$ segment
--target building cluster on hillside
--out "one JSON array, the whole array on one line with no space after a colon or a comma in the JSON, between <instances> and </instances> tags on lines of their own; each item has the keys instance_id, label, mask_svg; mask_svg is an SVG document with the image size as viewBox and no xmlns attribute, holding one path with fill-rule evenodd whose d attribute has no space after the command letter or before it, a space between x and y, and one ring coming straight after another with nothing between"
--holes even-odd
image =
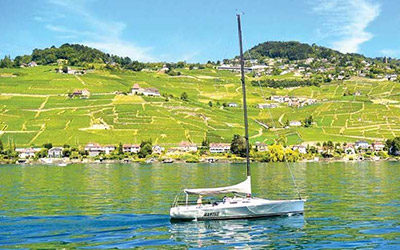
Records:
<instances>
[{"instance_id":1,"label":"building cluster on hillside","mask_svg":"<svg viewBox=\"0 0 400 250\"><path fill-rule=\"evenodd\" d=\"M154 96L158 97L161 96L161 95L158 89L154 88L141 88L139 84L137 83L135 83L131 89L131 94L138 95L150 96Z\"/></svg>"},{"instance_id":2,"label":"building cluster on hillside","mask_svg":"<svg viewBox=\"0 0 400 250\"><path fill-rule=\"evenodd\" d=\"M39 65L34 61L32 61L28 63L23 63L19 66L22 68L27 67L35 67Z\"/></svg>"},{"instance_id":3,"label":"building cluster on hillside","mask_svg":"<svg viewBox=\"0 0 400 250\"><path fill-rule=\"evenodd\" d=\"M271 96L270 100L280 103L288 103L286 104L290 107L302 107L307 105L311 105L317 102L317 100L312 98L299 97L293 96L279 96L275 95L277 96Z\"/></svg>"},{"instance_id":4,"label":"building cluster on hillside","mask_svg":"<svg viewBox=\"0 0 400 250\"><path fill-rule=\"evenodd\" d=\"M245 60L245 66L244 71L247 73L254 72L255 76L270 75L285 75L290 74L307 79L317 75L323 75L327 81L338 80L348 80L351 76L355 76L376 79L394 81L398 81L397 66L393 64L388 63L388 60L383 60L382 64L378 64L371 59L367 59L360 61L352 61L351 59L337 58L333 56L329 58L308 58L301 60L290 60L279 58L265 58L260 61L255 59L249 60ZM224 60L224 64L216 67L219 70L227 70L236 72L240 71L239 60L236 58L231 60Z\"/></svg>"},{"instance_id":5,"label":"building cluster on hillside","mask_svg":"<svg viewBox=\"0 0 400 250\"><path fill-rule=\"evenodd\" d=\"M76 75L82 75L86 74L86 70L80 69L73 69L69 67L66 66L62 68L56 68L55 71L57 73L69 74Z\"/></svg>"}]
</instances>

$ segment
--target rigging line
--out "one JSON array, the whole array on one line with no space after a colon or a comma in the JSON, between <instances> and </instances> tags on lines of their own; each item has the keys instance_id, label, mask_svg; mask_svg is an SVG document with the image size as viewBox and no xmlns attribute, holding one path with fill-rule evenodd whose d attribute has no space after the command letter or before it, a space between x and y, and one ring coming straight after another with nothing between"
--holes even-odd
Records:
<instances>
[{"instance_id":1,"label":"rigging line","mask_svg":"<svg viewBox=\"0 0 400 250\"><path fill-rule=\"evenodd\" d=\"M285 164L289 170L291 177L292 181L294 185L299 198L301 201L301 195L298 187L296 182L291 168L287 160L286 153L286 152L287 151L283 150ZM258 85L261 91L262 96L263 100L266 100L265 94L263 89L261 85L259 79L258 81ZM276 128L276 125L271 113L270 109L267 108L269 115L271 118L272 124L274 128ZM251 65L254 66L254 65L249 49L246 51L249 57ZM243 38L244 43L245 47L249 48L248 47L247 44L246 39ZM275 129L275 135L279 138L279 136Z\"/></svg>"}]
</instances>

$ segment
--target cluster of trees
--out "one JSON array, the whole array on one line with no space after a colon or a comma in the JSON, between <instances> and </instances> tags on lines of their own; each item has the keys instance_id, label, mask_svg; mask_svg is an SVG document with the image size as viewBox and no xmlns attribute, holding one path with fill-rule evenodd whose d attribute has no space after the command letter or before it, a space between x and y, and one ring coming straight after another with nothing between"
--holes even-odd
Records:
<instances>
[{"instance_id":1,"label":"cluster of trees","mask_svg":"<svg viewBox=\"0 0 400 250\"><path fill-rule=\"evenodd\" d=\"M34 61L38 64L43 65L48 65L55 64L60 59L72 66L85 66L89 63L107 63L109 68L113 68L112 65L114 63L120 65L122 68L135 71L141 71L146 65L140 62L131 60L129 57L120 57L115 55L111 55L90 47L78 44L70 44L66 43L57 48L58 47L53 46L49 48L41 49L34 49L31 55L18 56L13 60L11 60L10 56L5 56L4 59L0 60L0 67L4 68L19 67L20 65Z\"/></svg>"},{"instance_id":2,"label":"cluster of trees","mask_svg":"<svg viewBox=\"0 0 400 250\"><path fill-rule=\"evenodd\" d=\"M267 42L261 43L252 48L248 51L245 54L248 58L250 54L253 58L261 58L265 57L274 58L280 58L292 60L303 60L311 57L316 58L327 58L338 57L342 58L348 56L355 58L365 58L358 54L344 54L338 51L327 48L313 44L311 45L294 41L285 42L279 41L269 41Z\"/></svg>"},{"instance_id":3,"label":"cluster of trees","mask_svg":"<svg viewBox=\"0 0 400 250\"><path fill-rule=\"evenodd\" d=\"M386 141L385 145L387 149L389 154L392 155L396 156L400 155L400 137L395 137L394 139L390 139L386 140Z\"/></svg>"},{"instance_id":4,"label":"cluster of trees","mask_svg":"<svg viewBox=\"0 0 400 250\"><path fill-rule=\"evenodd\" d=\"M287 79L279 80L269 79L266 79L262 80L256 80L252 81L252 85L254 86L258 86L274 88L288 88L302 86L317 86L319 87L323 80L319 79L309 79L305 80Z\"/></svg>"}]
</instances>

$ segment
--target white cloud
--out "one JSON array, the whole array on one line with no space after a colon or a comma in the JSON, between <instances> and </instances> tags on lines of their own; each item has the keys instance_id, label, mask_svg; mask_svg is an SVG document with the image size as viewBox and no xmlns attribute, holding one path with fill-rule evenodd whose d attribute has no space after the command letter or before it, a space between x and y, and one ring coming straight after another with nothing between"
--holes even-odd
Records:
<instances>
[{"instance_id":1,"label":"white cloud","mask_svg":"<svg viewBox=\"0 0 400 250\"><path fill-rule=\"evenodd\" d=\"M368 25L378 17L380 13L380 5L376 3L372 3L368 0L316 0L313 10L317 14L321 15L324 19L320 33L325 33L324 37L333 37L337 40L332 43L333 48L345 53L355 53L359 51L359 46L372 38L374 35L366 31Z\"/></svg>"},{"instance_id":2,"label":"white cloud","mask_svg":"<svg viewBox=\"0 0 400 250\"><path fill-rule=\"evenodd\" d=\"M97 42L90 41L86 41L82 42L82 44L99 49L107 53L125 57L126 56L130 57L132 60L145 61L145 62L152 61L156 61L153 57L149 55L150 48L145 48L137 46L129 42L121 41L123 40L117 40L113 41L109 41Z\"/></svg>"},{"instance_id":3,"label":"white cloud","mask_svg":"<svg viewBox=\"0 0 400 250\"><path fill-rule=\"evenodd\" d=\"M45 28L52 31L61 34L65 35L56 37L66 37L70 39L75 38L77 43L79 43L102 50L108 53L120 56L129 56L132 60L147 61L155 61L154 57L150 55L151 48L138 46L134 43L121 39L124 29L128 26L122 22L102 19L97 17L84 7L86 3L93 0L80 1L74 0L48 0L48 3L52 4L61 15L65 14L66 11L69 17L74 16L79 18L82 23L79 27L86 27L83 31L70 28L61 25L49 24L45 25Z\"/></svg>"}]
</instances>

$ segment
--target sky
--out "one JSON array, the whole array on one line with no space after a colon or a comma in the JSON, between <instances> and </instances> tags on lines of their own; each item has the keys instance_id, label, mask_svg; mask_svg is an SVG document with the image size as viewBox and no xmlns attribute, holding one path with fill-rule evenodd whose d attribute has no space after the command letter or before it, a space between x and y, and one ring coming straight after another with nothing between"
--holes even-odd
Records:
<instances>
[{"instance_id":1,"label":"sky","mask_svg":"<svg viewBox=\"0 0 400 250\"><path fill-rule=\"evenodd\" d=\"M400 25L400 1L394 0L244 0L115 0L0 0L0 57L30 54L33 49L61 45L65 43L79 43L99 49L105 52L122 56L128 56L132 59L147 62L159 61L174 62L178 61L197 62L215 61L233 57L238 54L238 46L236 13L243 12L242 23L245 50L265 41L297 41L324 46L344 52L360 53L372 57L384 56L400 57L400 33L397 29Z\"/></svg>"}]
</instances>

